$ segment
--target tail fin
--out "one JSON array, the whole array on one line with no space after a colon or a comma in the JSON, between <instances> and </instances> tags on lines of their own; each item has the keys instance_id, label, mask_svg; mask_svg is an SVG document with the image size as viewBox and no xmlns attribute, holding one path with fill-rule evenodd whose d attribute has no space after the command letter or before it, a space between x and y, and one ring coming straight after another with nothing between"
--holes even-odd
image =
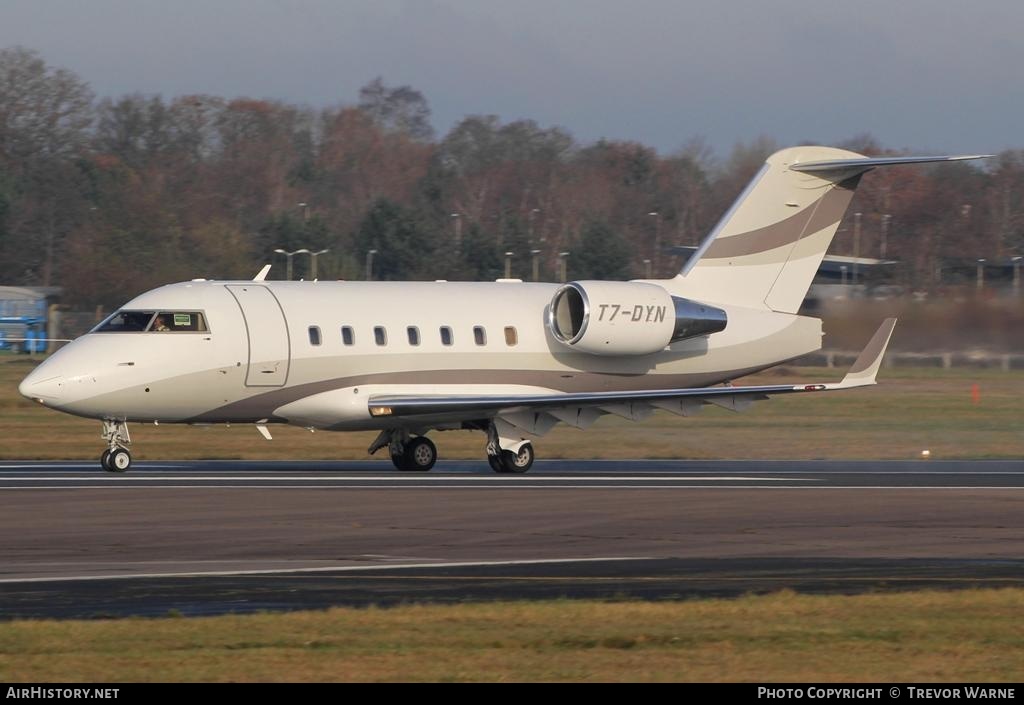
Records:
<instances>
[{"instance_id":1,"label":"tail fin","mask_svg":"<svg viewBox=\"0 0 1024 705\"><path fill-rule=\"evenodd\" d=\"M980 158L976 156L948 157L902 157L868 158L850 151L818 146L788 148L772 155L676 278L666 283L673 292L691 299L792 313L797 312L845 213L863 173L875 167L891 165Z\"/></svg>"}]
</instances>

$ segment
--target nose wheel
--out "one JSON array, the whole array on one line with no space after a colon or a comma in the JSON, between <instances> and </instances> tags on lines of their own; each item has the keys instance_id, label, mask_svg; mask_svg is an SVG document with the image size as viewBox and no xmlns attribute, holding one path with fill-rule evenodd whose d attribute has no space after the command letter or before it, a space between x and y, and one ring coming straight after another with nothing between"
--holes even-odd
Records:
<instances>
[{"instance_id":1,"label":"nose wheel","mask_svg":"<svg viewBox=\"0 0 1024 705\"><path fill-rule=\"evenodd\" d=\"M109 472L122 473L127 471L131 466L132 461L130 452L126 449L122 448L117 448L112 451L108 449L103 452L100 461L103 469Z\"/></svg>"},{"instance_id":2,"label":"nose wheel","mask_svg":"<svg viewBox=\"0 0 1024 705\"><path fill-rule=\"evenodd\" d=\"M119 420L103 420L102 438L108 443L108 449L103 452L100 458L101 467L107 472L124 473L131 467L132 459L128 447L131 442L126 423Z\"/></svg>"}]
</instances>

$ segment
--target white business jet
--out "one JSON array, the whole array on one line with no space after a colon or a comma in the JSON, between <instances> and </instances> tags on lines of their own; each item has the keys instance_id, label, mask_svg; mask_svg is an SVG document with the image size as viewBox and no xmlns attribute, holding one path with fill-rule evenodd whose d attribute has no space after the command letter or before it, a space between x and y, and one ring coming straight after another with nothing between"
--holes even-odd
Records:
<instances>
[{"instance_id":1,"label":"white business jet","mask_svg":"<svg viewBox=\"0 0 1024 705\"><path fill-rule=\"evenodd\" d=\"M886 319L842 382L827 384L732 386L734 379L819 350L822 338L821 320L796 314L863 173L880 166L979 158L975 156L870 158L834 148L803 146L774 153L679 274L669 280L573 281L562 285L501 280L493 283L265 281L269 265L251 281L194 281L169 285L144 293L40 364L19 386L20 394L63 412L101 420L106 448L100 462L107 471L122 472L130 467L128 422L253 424L269 439L268 425L282 423L331 431L381 430L369 453L387 447L398 470L428 471L437 459L436 447L426 434L433 430L475 429L486 433L486 458L497 473L526 473L535 458L530 438L542 436L559 422L584 429L605 413L639 421L658 408L687 417L709 403L736 410L772 395L840 390L873 384L896 320Z\"/></svg>"}]
</instances>

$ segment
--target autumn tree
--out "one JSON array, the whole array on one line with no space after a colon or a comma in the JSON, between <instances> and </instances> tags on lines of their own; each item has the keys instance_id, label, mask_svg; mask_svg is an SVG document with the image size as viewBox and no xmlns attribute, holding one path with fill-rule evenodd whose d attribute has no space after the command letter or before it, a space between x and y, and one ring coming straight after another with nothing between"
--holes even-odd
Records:
<instances>
[{"instance_id":1,"label":"autumn tree","mask_svg":"<svg viewBox=\"0 0 1024 705\"><path fill-rule=\"evenodd\" d=\"M358 108L376 125L385 131L400 133L414 140L427 142L433 139L434 131L430 123L431 112L427 101L420 92L407 85L392 88L385 85L381 77L377 78L360 88Z\"/></svg>"},{"instance_id":2,"label":"autumn tree","mask_svg":"<svg viewBox=\"0 0 1024 705\"><path fill-rule=\"evenodd\" d=\"M629 243L607 223L599 220L592 220L586 224L581 235L578 248L574 251L570 260L571 277L575 279L624 280L631 278L631 249Z\"/></svg>"},{"instance_id":3,"label":"autumn tree","mask_svg":"<svg viewBox=\"0 0 1024 705\"><path fill-rule=\"evenodd\" d=\"M448 261L434 258L436 250L435 233L430 232L418 218L415 212L387 199L381 199L372 206L360 225L355 240L355 248L358 253L365 253L372 249L376 251L373 261L374 277L383 280L423 279L434 278L438 273L447 269Z\"/></svg>"},{"instance_id":4,"label":"autumn tree","mask_svg":"<svg viewBox=\"0 0 1024 705\"><path fill-rule=\"evenodd\" d=\"M52 284L61 241L82 217L88 206L80 194L81 174L78 163L85 150L88 128L92 120L92 94L87 85L71 72L49 66L33 51L17 47L0 51L0 187L4 213L0 233L0 275L9 281L37 281L45 285Z\"/></svg>"},{"instance_id":5,"label":"autumn tree","mask_svg":"<svg viewBox=\"0 0 1024 705\"><path fill-rule=\"evenodd\" d=\"M144 289L191 276L244 277L275 257L273 249L330 249L319 261L319 276L363 277L366 252L377 249L374 268L380 278L456 278L490 280L502 275L506 252L512 252L512 275L531 279L535 252L541 278L550 278L567 250L572 276L622 278L645 275L647 259L655 276L672 276L679 265L670 247L699 244L778 145L768 136L741 143L720 159L697 137L669 156L638 142L606 140L581 145L563 128L542 126L529 119L504 122L495 115L469 115L435 140L426 96L410 86L390 86L379 78L367 83L350 103L314 110L277 101L200 95L169 97L136 93L93 101L88 87L70 71L52 68L30 49L0 49L0 275L5 283L64 285L69 299L84 304L115 305ZM988 165L960 164L879 169L862 181L830 251L836 254L891 258L902 261L901 282L919 289L938 286L940 268L981 258L1002 262L1024 249L1024 151L1009 149ZM895 154L867 133L838 145L867 155ZM307 256L295 259L295 276L309 276Z\"/></svg>"}]
</instances>

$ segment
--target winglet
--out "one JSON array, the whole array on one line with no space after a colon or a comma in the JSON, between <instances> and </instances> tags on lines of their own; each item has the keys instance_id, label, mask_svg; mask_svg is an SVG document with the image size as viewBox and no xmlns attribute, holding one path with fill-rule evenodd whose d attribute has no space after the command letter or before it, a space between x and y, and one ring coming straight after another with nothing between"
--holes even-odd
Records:
<instances>
[{"instance_id":1,"label":"winglet","mask_svg":"<svg viewBox=\"0 0 1024 705\"><path fill-rule=\"evenodd\" d=\"M253 277L253 281L264 281L271 268L272 264L267 264Z\"/></svg>"},{"instance_id":2,"label":"winglet","mask_svg":"<svg viewBox=\"0 0 1024 705\"><path fill-rule=\"evenodd\" d=\"M875 384L878 370L897 321L897 318L888 318L883 322L867 345L858 357L846 375L836 388L846 388L863 386Z\"/></svg>"}]
</instances>

